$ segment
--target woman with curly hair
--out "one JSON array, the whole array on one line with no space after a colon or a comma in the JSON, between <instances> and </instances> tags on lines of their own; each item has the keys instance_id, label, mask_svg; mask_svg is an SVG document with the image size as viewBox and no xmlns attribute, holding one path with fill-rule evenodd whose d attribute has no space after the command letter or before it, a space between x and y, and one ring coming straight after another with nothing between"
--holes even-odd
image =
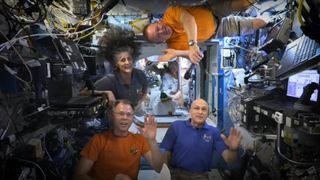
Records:
<instances>
[{"instance_id":1,"label":"woman with curly hair","mask_svg":"<svg viewBox=\"0 0 320 180\"><path fill-rule=\"evenodd\" d=\"M114 69L114 73L105 76L99 80L94 84L96 90L102 92L107 95L109 102L113 102L117 99L126 99L131 101L135 106L139 104L139 101L143 100L146 96L147 92L148 84L146 76L143 71L140 70L133 67L135 60L140 54L140 44L134 41L134 32L123 29L116 28L112 28L105 32L99 43L101 47L101 52L106 59L110 62Z\"/></svg>"}]
</instances>

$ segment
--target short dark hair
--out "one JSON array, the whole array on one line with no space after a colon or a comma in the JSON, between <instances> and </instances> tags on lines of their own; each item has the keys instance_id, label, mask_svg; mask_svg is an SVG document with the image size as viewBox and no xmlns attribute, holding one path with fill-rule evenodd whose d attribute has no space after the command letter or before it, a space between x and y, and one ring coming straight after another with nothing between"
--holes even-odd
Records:
<instances>
[{"instance_id":1,"label":"short dark hair","mask_svg":"<svg viewBox=\"0 0 320 180\"><path fill-rule=\"evenodd\" d=\"M170 73L171 73L178 69L179 67L179 65L177 61L170 61L170 63L169 61L167 66L165 66L166 71Z\"/></svg>"},{"instance_id":2,"label":"short dark hair","mask_svg":"<svg viewBox=\"0 0 320 180\"><path fill-rule=\"evenodd\" d=\"M147 30L151 23L149 24L148 24L144 27L142 33L143 31L143 34L144 38L148 41L150 41L147 33Z\"/></svg>"},{"instance_id":3,"label":"short dark hair","mask_svg":"<svg viewBox=\"0 0 320 180\"><path fill-rule=\"evenodd\" d=\"M130 105L131 106L133 111L134 111L134 107L133 103L129 100L125 99L120 99L116 100L114 103L113 101L112 107L112 111L114 111L118 104L122 103L123 104Z\"/></svg>"}]
</instances>

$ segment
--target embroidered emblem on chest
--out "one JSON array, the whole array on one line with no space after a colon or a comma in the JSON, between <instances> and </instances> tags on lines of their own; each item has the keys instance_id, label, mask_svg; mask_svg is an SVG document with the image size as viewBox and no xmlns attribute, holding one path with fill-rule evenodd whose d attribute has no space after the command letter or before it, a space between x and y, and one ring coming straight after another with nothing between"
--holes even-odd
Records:
<instances>
[{"instance_id":1,"label":"embroidered emblem on chest","mask_svg":"<svg viewBox=\"0 0 320 180\"><path fill-rule=\"evenodd\" d=\"M213 137L209 134L204 134L203 136L203 140L206 142L210 142L212 138Z\"/></svg>"},{"instance_id":2,"label":"embroidered emblem on chest","mask_svg":"<svg viewBox=\"0 0 320 180\"><path fill-rule=\"evenodd\" d=\"M134 146L130 148L130 154L134 156L136 154L137 154L138 151L136 147Z\"/></svg>"}]
</instances>

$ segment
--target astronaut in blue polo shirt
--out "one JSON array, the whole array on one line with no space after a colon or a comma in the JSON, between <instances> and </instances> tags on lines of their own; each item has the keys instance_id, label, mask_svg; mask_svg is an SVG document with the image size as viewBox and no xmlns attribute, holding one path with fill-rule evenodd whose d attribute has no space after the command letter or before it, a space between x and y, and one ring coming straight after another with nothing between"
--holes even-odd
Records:
<instances>
[{"instance_id":1,"label":"astronaut in blue polo shirt","mask_svg":"<svg viewBox=\"0 0 320 180\"><path fill-rule=\"evenodd\" d=\"M165 149L164 155L165 163L169 166L171 173L171 179L208 179L208 173L211 168L211 163L214 150L215 151L222 155L222 156L227 163L233 163L238 159L238 155L237 151L240 145L241 139L240 132L232 127L229 136L227 137L220 133L218 129L209 125L205 122L208 116L209 110L207 102L202 99L198 99L193 102L189 111L191 118L188 120L173 122L166 134L160 146L163 149Z\"/></svg>"}]
</instances>

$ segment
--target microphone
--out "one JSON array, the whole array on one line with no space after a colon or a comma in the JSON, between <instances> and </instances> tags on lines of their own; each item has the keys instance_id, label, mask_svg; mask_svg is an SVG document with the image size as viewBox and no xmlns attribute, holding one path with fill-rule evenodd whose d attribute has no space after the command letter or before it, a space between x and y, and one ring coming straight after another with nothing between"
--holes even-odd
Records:
<instances>
[{"instance_id":1,"label":"microphone","mask_svg":"<svg viewBox=\"0 0 320 180\"><path fill-rule=\"evenodd\" d=\"M189 68L184 75L184 79L187 80L189 80L191 76L193 69L197 66L195 64L191 64Z\"/></svg>"}]
</instances>

